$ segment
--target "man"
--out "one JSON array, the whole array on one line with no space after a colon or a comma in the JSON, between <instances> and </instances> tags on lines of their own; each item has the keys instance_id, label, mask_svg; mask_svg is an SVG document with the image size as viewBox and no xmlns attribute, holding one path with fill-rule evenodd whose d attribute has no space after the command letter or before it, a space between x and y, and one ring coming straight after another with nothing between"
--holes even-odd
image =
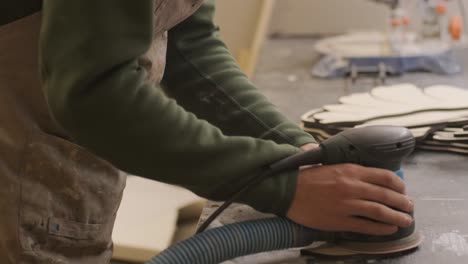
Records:
<instances>
[{"instance_id":1,"label":"man","mask_svg":"<svg viewBox=\"0 0 468 264\"><path fill-rule=\"evenodd\" d=\"M208 199L224 200L273 162L313 146L314 140L282 115L259 92L241 72L218 36L213 20L214 1L190 0L45 0L42 4L36 0L2 0L0 15L0 205L4 212L0 225L0 256L3 263L107 263L112 253L111 232L125 183L125 176L120 170L152 179L182 186ZM341 165L290 171L266 180L239 201L250 205L258 210L288 217L301 224L324 230L352 231L378 235L391 234L401 227L409 226L412 220L408 215L390 208L410 212L413 204L405 195L403 183L390 172L350 165ZM365 216L382 222L368 221L355 216Z\"/></svg>"}]
</instances>

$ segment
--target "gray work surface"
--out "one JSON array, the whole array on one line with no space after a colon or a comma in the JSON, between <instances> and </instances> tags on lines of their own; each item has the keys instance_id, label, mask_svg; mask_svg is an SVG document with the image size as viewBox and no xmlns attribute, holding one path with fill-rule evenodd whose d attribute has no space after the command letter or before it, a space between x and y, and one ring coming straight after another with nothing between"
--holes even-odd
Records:
<instances>
[{"instance_id":1,"label":"gray work surface","mask_svg":"<svg viewBox=\"0 0 468 264\"><path fill-rule=\"evenodd\" d=\"M403 164L408 191L415 201L417 227L425 237L424 244L416 251L407 255L385 259L356 257L348 259L330 260L300 257L299 251L293 250L257 255L226 262L228 263L364 263L411 264L419 263L430 264L468 264L468 157L451 154L417 151ZM324 80L314 79L309 72L311 67L318 57L314 49L314 39L301 39L276 39L268 41L263 51L254 81L271 101L277 105L288 117L298 122L301 115L310 109L317 108L329 103L336 103L338 98L345 95L345 80ZM442 76L420 73L416 73L388 79L388 84L410 82L422 87L437 84L448 84L463 87L468 85L468 70L464 73L454 76ZM264 216L255 212L247 206L235 205L226 211L212 226L216 226ZM372 87L372 83L362 81L350 92L363 92ZM468 68L468 52L457 52L462 65ZM201 219L203 221L215 208L216 204L211 203L205 209Z\"/></svg>"}]
</instances>

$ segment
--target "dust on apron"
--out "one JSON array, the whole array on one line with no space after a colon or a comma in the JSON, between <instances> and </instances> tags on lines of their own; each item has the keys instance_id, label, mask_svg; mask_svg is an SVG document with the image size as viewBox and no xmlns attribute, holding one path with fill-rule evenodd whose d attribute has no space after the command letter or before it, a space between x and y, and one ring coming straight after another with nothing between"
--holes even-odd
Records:
<instances>
[{"instance_id":1,"label":"dust on apron","mask_svg":"<svg viewBox=\"0 0 468 264\"><path fill-rule=\"evenodd\" d=\"M0 206L2 213L0 220L0 258L4 264L17 263L108 263L112 255L112 229L125 185L126 175L107 162L72 142L50 115L40 82L38 59L38 47L41 22L41 13L37 13L0 27ZM154 40L149 52L139 60L141 65L149 71L149 80L157 84L163 76L167 43L167 30L194 13L203 2L202 0L156 0L156 30Z\"/></svg>"}]
</instances>

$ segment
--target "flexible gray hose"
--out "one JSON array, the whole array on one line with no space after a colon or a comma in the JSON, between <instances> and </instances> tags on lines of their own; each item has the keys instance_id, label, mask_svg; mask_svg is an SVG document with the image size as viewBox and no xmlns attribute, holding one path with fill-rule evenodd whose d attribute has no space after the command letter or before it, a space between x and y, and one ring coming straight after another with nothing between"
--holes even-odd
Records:
<instances>
[{"instance_id":1,"label":"flexible gray hose","mask_svg":"<svg viewBox=\"0 0 468 264\"><path fill-rule=\"evenodd\" d=\"M324 232L304 227L284 218L273 218L243 222L207 230L187 240L178 243L164 251L159 255L144 264L215 264L238 257L264 252L307 246L318 241L330 241L334 240L334 234L331 232ZM399 177L403 178L403 171L399 170L395 172ZM388 239L388 237L382 237L382 239Z\"/></svg>"},{"instance_id":2,"label":"flexible gray hose","mask_svg":"<svg viewBox=\"0 0 468 264\"><path fill-rule=\"evenodd\" d=\"M208 230L189 239L181 242L171 247L149 261L145 264L215 264L238 257L257 253L305 246L309 245L318 239L320 232L303 227L283 218L272 218L268 219L242 222Z\"/></svg>"}]
</instances>

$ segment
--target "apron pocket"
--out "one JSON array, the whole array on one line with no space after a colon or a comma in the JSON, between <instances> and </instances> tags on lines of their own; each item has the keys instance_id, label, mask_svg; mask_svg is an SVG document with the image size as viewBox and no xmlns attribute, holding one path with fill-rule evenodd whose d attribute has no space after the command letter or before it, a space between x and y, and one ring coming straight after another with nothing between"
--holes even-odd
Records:
<instances>
[{"instance_id":1,"label":"apron pocket","mask_svg":"<svg viewBox=\"0 0 468 264\"><path fill-rule=\"evenodd\" d=\"M33 251L43 259L58 257L66 259L89 255L99 256L101 254L107 258L111 251L112 243L111 236L116 214L121 200L126 178L124 174L105 161L100 159L83 148L63 139L40 132L35 132L27 144L23 159L23 170L21 174L20 221L19 237L23 252Z\"/></svg>"}]
</instances>

